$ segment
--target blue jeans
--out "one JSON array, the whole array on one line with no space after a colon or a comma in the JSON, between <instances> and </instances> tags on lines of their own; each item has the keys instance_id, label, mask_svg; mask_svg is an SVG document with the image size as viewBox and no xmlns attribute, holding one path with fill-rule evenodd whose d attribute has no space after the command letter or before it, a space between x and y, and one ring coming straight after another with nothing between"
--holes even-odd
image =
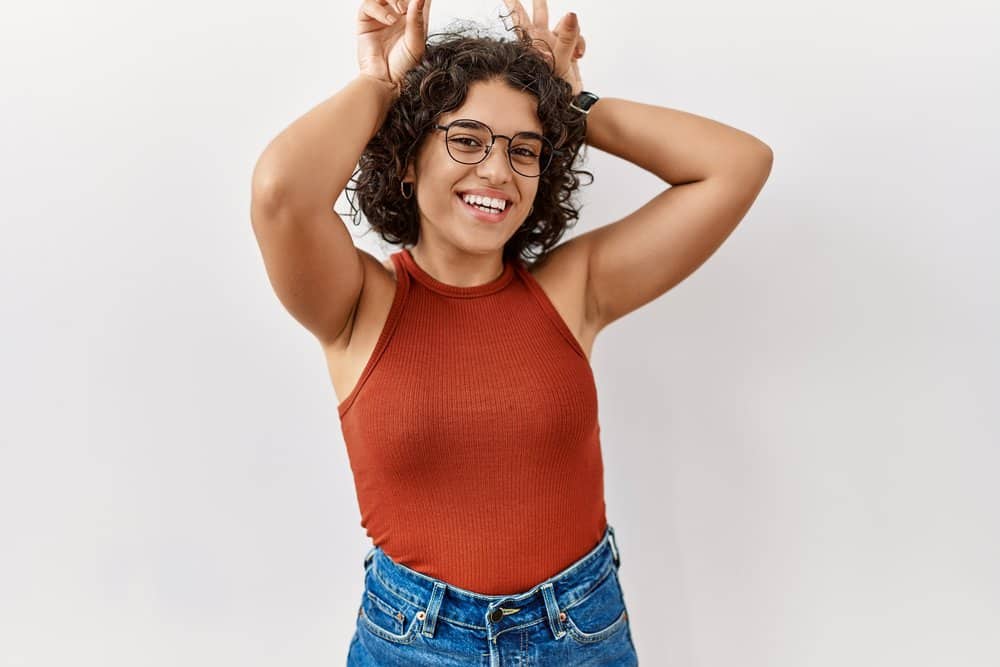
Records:
<instances>
[{"instance_id":1,"label":"blue jeans","mask_svg":"<svg viewBox=\"0 0 1000 667\"><path fill-rule=\"evenodd\" d=\"M364 558L365 584L354 634L347 658L347 667L390 666L460 666L503 667L516 665L629 666L638 664L618 575L620 560L612 526L608 526L603 538L592 550L561 572L521 593L506 595L484 595L458 588L394 562L378 547L373 547Z\"/></svg>"}]
</instances>

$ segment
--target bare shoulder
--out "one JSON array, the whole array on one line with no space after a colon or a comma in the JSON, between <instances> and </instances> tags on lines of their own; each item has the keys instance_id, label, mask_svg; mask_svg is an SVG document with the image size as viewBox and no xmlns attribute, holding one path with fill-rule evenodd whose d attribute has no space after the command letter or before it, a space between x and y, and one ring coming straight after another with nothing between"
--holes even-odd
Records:
<instances>
[{"instance_id":1,"label":"bare shoulder","mask_svg":"<svg viewBox=\"0 0 1000 667\"><path fill-rule=\"evenodd\" d=\"M572 238L564 241L553 248L542 258L538 260L529 268L529 272L540 282L544 280L550 280L558 276L573 273L575 268L586 261L583 245L578 238Z\"/></svg>"},{"instance_id":2,"label":"bare shoulder","mask_svg":"<svg viewBox=\"0 0 1000 667\"><path fill-rule=\"evenodd\" d=\"M329 374L338 400L343 401L356 385L373 352L391 309L395 293L395 268L391 258L381 261L362 249L357 249L364 268L364 281L361 293L347 325L338 340L324 347Z\"/></svg>"},{"instance_id":3,"label":"bare shoulder","mask_svg":"<svg viewBox=\"0 0 1000 667\"><path fill-rule=\"evenodd\" d=\"M357 301L348 321L339 337L327 347L330 352L346 351L356 338L356 332L367 328L366 323L373 317L377 318L380 312L387 311L392 302L395 286L395 268L391 258L381 261L365 250L358 248L357 251L363 267L363 285Z\"/></svg>"},{"instance_id":4,"label":"bare shoulder","mask_svg":"<svg viewBox=\"0 0 1000 667\"><path fill-rule=\"evenodd\" d=\"M594 327L596 316L592 293L589 288L589 255L586 237L576 237L563 242L551 250L541 259L535 262L528 270L562 317L568 327L574 334L589 358L594 339L597 332Z\"/></svg>"},{"instance_id":5,"label":"bare shoulder","mask_svg":"<svg viewBox=\"0 0 1000 667\"><path fill-rule=\"evenodd\" d=\"M387 257L384 261L380 262L374 257L362 249L358 251L364 254L373 264L378 264L378 270L385 272L383 277L387 277L394 282L395 278L395 267L392 259ZM372 268L377 268L373 266Z\"/></svg>"}]
</instances>

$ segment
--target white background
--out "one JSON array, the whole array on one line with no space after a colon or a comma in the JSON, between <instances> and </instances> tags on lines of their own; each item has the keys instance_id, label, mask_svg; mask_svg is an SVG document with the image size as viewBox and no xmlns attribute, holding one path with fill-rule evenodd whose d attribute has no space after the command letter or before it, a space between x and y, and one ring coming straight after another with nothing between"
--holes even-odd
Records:
<instances>
[{"instance_id":1,"label":"white background","mask_svg":"<svg viewBox=\"0 0 1000 667\"><path fill-rule=\"evenodd\" d=\"M944 5L901 2L560 2L551 5L553 20L576 9L588 46L581 69L586 89L708 116L761 137L776 154L771 179L741 226L706 264L671 292L604 330L595 345L609 520L617 528L632 631L643 664L688 667L990 666L1000 664L1000 528L996 479L1000 463L1000 269L998 9L988 0L954 0ZM2 237L0 256L0 666L343 665L354 626L367 547L325 362L317 342L284 311L270 287L249 222L250 173L265 144L290 122L342 87L355 73L354 2L158 2L18 3L0 19ZM654 175L593 149L587 163L597 182L582 190L583 213L577 234L629 213L664 187ZM434 0L432 30L459 16L495 23L502 3ZM393 250L351 226L359 245L383 257Z\"/></svg>"}]
</instances>

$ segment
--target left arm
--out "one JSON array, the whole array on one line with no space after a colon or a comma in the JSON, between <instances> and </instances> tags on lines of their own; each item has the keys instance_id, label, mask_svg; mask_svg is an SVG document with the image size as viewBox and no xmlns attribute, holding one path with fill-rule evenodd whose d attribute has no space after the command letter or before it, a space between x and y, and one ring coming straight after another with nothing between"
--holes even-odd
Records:
<instances>
[{"instance_id":1,"label":"left arm","mask_svg":"<svg viewBox=\"0 0 1000 667\"><path fill-rule=\"evenodd\" d=\"M711 256L744 217L768 178L772 163L772 150L753 136L723 124L682 111L614 98L602 98L592 106L587 118L586 143L627 160L661 177L670 187L622 219L573 238L554 250L553 255L565 246L572 260L563 260L587 275L580 282L585 285L586 324L595 334L606 325L659 296L683 280ZM583 87L577 62L587 48L575 12L566 13L550 31L547 0L534 0L531 18L519 0L504 0L516 24L550 47L539 52L553 65L554 71L568 82L575 96Z\"/></svg>"},{"instance_id":2,"label":"left arm","mask_svg":"<svg viewBox=\"0 0 1000 667\"><path fill-rule=\"evenodd\" d=\"M587 299L596 321L591 324L598 330L661 295L686 278L715 252L747 213L770 174L774 154L768 146L751 135L715 121L678 110L604 96L591 107L587 120L586 143L622 158L653 173L671 186L626 217L588 232L574 239L588 256Z\"/></svg>"}]
</instances>

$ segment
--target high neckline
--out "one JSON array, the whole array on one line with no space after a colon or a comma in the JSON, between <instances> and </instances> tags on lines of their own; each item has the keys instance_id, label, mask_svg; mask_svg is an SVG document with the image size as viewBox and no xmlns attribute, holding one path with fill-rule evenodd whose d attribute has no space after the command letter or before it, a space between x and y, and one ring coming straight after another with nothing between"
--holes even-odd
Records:
<instances>
[{"instance_id":1,"label":"high neckline","mask_svg":"<svg viewBox=\"0 0 1000 667\"><path fill-rule=\"evenodd\" d=\"M446 296L459 297L476 297L491 294L502 289L510 283L514 274L514 268L512 263L505 260L502 273L495 279L479 285L465 287L455 286L439 281L421 268L414 259L409 248L404 248L399 253L405 265L415 279L427 288Z\"/></svg>"}]
</instances>

